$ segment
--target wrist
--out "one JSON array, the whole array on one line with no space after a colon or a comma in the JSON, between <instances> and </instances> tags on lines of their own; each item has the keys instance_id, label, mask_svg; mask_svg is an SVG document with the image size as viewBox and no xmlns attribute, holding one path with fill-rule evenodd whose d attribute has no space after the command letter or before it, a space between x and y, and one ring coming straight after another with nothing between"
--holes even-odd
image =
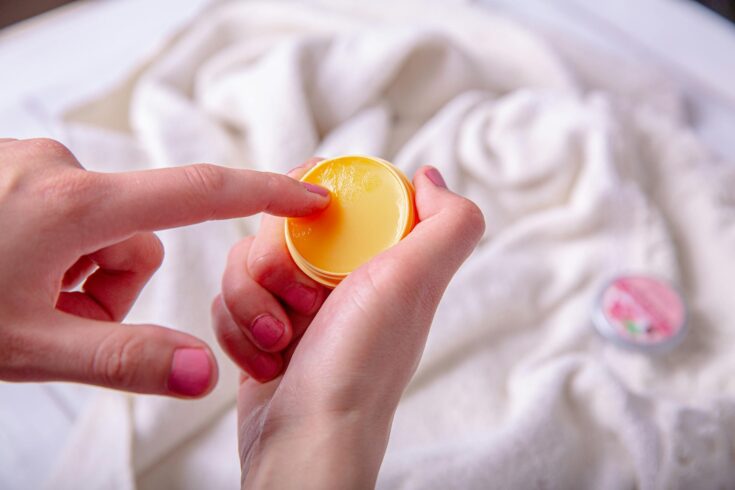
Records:
<instances>
[{"instance_id":1,"label":"wrist","mask_svg":"<svg viewBox=\"0 0 735 490\"><path fill-rule=\"evenodd\" d=\"M387 444L392 420L369 418L358 412L346 412L337 414L326 414L312 420L305 419L283 424L271 424L266 421L259 437L241 457L243 464L242 488L373 488Z\"/></svg>"}]
</instances>

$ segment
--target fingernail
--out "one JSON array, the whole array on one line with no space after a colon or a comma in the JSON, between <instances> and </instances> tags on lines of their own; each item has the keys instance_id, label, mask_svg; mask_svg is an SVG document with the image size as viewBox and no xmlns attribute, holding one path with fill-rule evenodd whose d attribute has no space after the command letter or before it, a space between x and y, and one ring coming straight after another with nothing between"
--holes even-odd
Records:
<instances>
[{"instance_id":1,"label":"fingernail","mask_svg":"<svg viewBox=\"0 0 735 490\"><path fill-rule=\"evenodd\" d=\"M283 335L285 328L282 322L279 321L269 314L263 314L254 319L251 325L251 333L256 344L261 348L266 349L271 347L277 343Z\"/></svg>"},{"instance_id":2,"label":"fingernail","mask_svg":"<svg viewBox=\"0 0 735 490\"><path fill-rule=\"evenodd\" d=\"M301 313L308 314L312 312L317 299L317 292L315 289L299 284L292 284L283 294L283 299L292 307Z\"/></svg>"},{"instance_id":3,"label":"fingernail","mask_svg":"<svg viewBox=\"0 0 735 490\"><path fill-rule=\"evenodd\" d=\"M198 348L181 348L174 351L173 358L168 380L168 386L169 390L176 394L184 396L196 396L205 392L209 386L212 374L212 368L209 356L205 350Z\"/></svg>"},{"instance_id":4,"label":"fingernail","mask_svg":"<svg viewBox=\"0 0 735 490\"><path fill-rule=\"evenodd\" d=\"M250 366L253 370L253 376L260 381L267 381L277 376L281 368L281 364L276 356L262 353L255 356L251 361Z\"/></svg>"},{"instance_id":5,"label":"fingernail","mask_svg":"<svg viewBox=\"0 0 735 490\"><path fill-rule=\"evenodd\" d=\"M302 182L303 186L310 192L318 194L325 197L329 196L329 192L326 188L313 184L306 182Z\"/></svg>"},{"instance_id":6,"label":"fingernail","mask_svg":"<svg viewBox=\"0 0 735 490\"><path fill-rule=\"evenodd\" d=\"M293 168L289 171L288 170L287 174L290 174L298 170L302 170L305 167L311 168L312 167L317 163L325 159L324 157L316 156L311 158L305 162Z\"/></svg>"},{"instance_id":7,"label":"fingernail","mask_svg":"<svg viewBox=\"0 0 735 490\"><path fill-rule=\"evenodd\" d=\"M444 180L441 174L437 169L432 167L428 169L425 173L426 177L435 185L443 188L447 188L446 182Z\"/></svg>"}]
</instances>

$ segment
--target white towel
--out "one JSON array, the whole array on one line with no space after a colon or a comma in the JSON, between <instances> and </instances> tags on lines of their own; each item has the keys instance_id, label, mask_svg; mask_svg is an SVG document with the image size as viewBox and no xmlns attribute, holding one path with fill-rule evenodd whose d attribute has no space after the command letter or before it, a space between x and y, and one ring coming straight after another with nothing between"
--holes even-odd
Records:
<instances>
[{"instance_id":1,"label":"white towel","mask_svg":"<svg viewBox=\"0 0 735 490\"><path fill-rule=\"evenodd\" d=\"M226 3L208 12L177 36L168 47L107 96L75 110L67 120L68 141L81 160L95 169L118 170L207 161L234 166L283 171L313 155L366 153L390 159L410 174L425 162L439 167L451 188L477 201L489 223L485 238L450 287L438 311L423 360L400 405L378 483L379 488L699 489L735 487L735 379L733 281L735 274L735 166L715 161L687 127L682 101L666 79L640 66L585 51L562 39L541 37L480 7L454 2L246 2ZM49 484L54 488L236 488L239 482L234 415L235 370L220 354L221 378L215 393L196 403L102 392L81 418ZM184 329L214 344L208 313L230 245L253 228L253 219L209 224L161 233L167 252L167 260L129 318ZM626 271L670 278L683 289L690 307L690 333L673 353L654 357L618 350L590 328L590 309L603 281Z\"/></svg>"}]
</instances>

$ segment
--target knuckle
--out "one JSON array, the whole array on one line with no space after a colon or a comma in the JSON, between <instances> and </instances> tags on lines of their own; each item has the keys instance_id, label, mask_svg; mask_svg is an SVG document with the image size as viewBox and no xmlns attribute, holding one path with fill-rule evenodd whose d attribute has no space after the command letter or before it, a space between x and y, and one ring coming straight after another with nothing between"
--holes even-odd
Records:
<instances>
[{"instance_id":1,"label":"knuckle","mask_svg":"<svg viewBox=\"0 0 735 490\"><path fill-rule=\"evenodd\" d=\"M221 301L215 300L212 306L212 320L215 336L221 347L230 355L236 352L238 345L242 345L243 339L243 334L234 323L222 300Z\"/></svg>"},{"instance_id":2,"label":"knuckle","mask_svg":"<svg viewBox=\"0 0 735 490\"><path fill-rule=\"evenodd\" d=\"M228 314L231 312L238 311L243 308L238 308L238 307L248 295L250 292L246 281L236 278L228 279L222 286L222 296L223 310L226 309Z\"/></svg>"},{"instance_id":3,"label":"knuckle","mask_svg":"<svg viewBox=\"0 0 735 490\"><path fill-rule=\"evenodd\" d=\"M249 280L251 278L249 268L241 266L243 257L247 258L248 252L255 237L247 237L235 245L231 250L228 259L227 267L223 276L222 283L222 290L220 298L230 311L237 305L250 293Z\"/></svg>"},{"instance_id":4,"label":"knuckle","mask_svg":"<svg viewBox=\"0 0 735 490\"><path fill-rule=\"evenodd\" d=\"M152 233L143 235L145 236L140 252L139 250L139 267L146 271L155 271L161 266L165 253L163 244L156 234Z\"/></svg>"},{"instance_id":5,"label":"knuckle","mask_svg":"<svg viewBox=\"0 0 735 490\"><path fill-rule=\"evenodd\" d=\"M264 212L269 213L273 212L277 203L276 200L276 196L283 197L285 189L283 185L282 176L274 173L264 173L264 187L267 191L265 194L265 201L263 204L263 208Z\"/></svg>"},{"instance_id":6,"label":"knuckle","mask_svg":"<svg viewBox=\"0 0 735 490\"><path fill-rule=\"evenodd\" d=\"M193 194L202 198L214 193L222 191L226 183L225 177L220 168L212 164L194 164L184 168L185 175L190 185Z\"/></svg>"},{"instance_id":7,"label":"knuckle","mask_svg":"<svg viewBox=\"0 0 735 490\"><path fill-rule=\"evenodd\" d=\"M23 187L24 183L29 175L28 166L17 164L17 162L12 162L12 164L4 164L4 162L0 162L2 165L0 176L0 199L11 195L20 191Z\"/></svg>"},{"instance_id":8,"label":"knuckle","mask_svg":"<svg viewBox=\"0 0 735 490\"><path fill-rule=\"evenodd\" d=\"M281 274L283 269L284 259L283 254L276 251L269 251L259 255L248 263L248 268L251 278L257 283L263 285Z\"/></svg>"},{"instance_id":9,"label":"knuckle","mask_svg":"<svg viewBox=\"0 0 735 490\"><path fill-rule=\"evenodd\" d=\"M222 300L228 312L238 311L239 310L238 306L243 302L243 299L248 297L251 292L248 286L248 281L243 278L239 273L238 275L228 275L227 279L223 282L222 295Z\"/></svg>"},{"instance_id":10,"label":"knuckle","mask_svg":"<svg viewBox=\"0 0 735 490\"><path fill-rule=\"evenodd\" d=\"M61 160L70 158L74 158L70 150L63 144L56 140L48 138L34 138L36 139L25 140L22 144L30 152L46 158L57 160Z\"/></svg>"},{"instance_id":11,"label":"knuckle","mask_svg":"<svg viewBox=\"0 0 735 490\"><path fill-rule=\"evenodd\" d=\"M184 175L187 182L187 190L184 195L189 201L192 206L202 210L203 219L208 220L214 217L217 213L216 205L213 196L217 196L224 188L226 184L226 177L219 167L211 164L206 164L202 163L183 167L184 171Z\"/></svg>"},{"instance_id":12,"label":"knuckle","mask_svg":"<svg viewBox=\"0 0 735 490\"><path fill-rule=\"evenodd\" d=\"M255 240L255 236L250 235L242 239L233 246L231 251L234 255L234 253L241 253L247 255Z\"/></svg>"},{"instance_id":13,"label":"knuckle","mask_svg":"<svg viewBox=\"0 0 735 490\"><path fill-rule=\"evenodd\" d=\"M470 237L475 241L479 240L485 231L485 221L483 213L475 203L467 199L462 198L457 204L454 212L459 226L462 231L462 235Z\"/></svg>"},{"instance_id":14,"label":"knuckle","mask_svg":"<svg viewBox=\"0 0 735 490\"><path fill-rule=\"evenodd\" d=\"M283 175L270 172L264 172L263 174L265 187L272 193L281 192L284 190L284 183L290 183L292 179Z\"/></svg>"},{"instance_id":15,"label":"knuckle","mask_svg":"<svg viewBox=\"0 0 735 490\"><path fill-rule=\"evenodd\" d=\"M213 321L215 324L218 322L223 310L223 303L222 295L218 294L213 300L211 304L210 311Z\"/></svg>"},{"instance_id":16,"label":"knuckle","mask_svg":"<svg viewBox=\"0 0 735 490\"><path fill-rule=\"evenodd\" d=\"M100 384L124 389L133 387L136 379L136 371L135 366L145 350L146 343L131 332L123 332L117 331L109 334L98 346L92 361L91 371Z\"/></svg>"},{"instance_id":17,"label":"knuckle","mask_svg":"<svg viewBox=\"0 0 735 490\"><path fill-rule=\"evenodd\" d=\"M227 266L231 267L235 264L241 262L240 258L245 257L246 259L249 255L249 252L255 240L255 236L247 236L235 244L230 250L228 254L227 262Z\"/></svg>"},{"instance_id":18,"label":"knuckle","mask_svg":"<svg viewBox=\"0 0 735 490\"><path fill-rule=\"evenodd\" d=\"M242 344L245 335L236 327L234 326L232 322L221 319L221 320L215 323L215 332L218 343L222 346L224 350L230 354L237 353L237 346Z\"/></svg>"},{"instance_id":19,"label":"knuckle","mask_svg":"<svg viewBox=\"0 0 735 490\"><path fill-rule=\"evenodd\" d=\"M83 215L96 205L99 192L99 183L95 174L81 170L70 170L62 172L58 172L42 180L39 184L38 194L50 208L65 216L74 216Z\"/></svg>"}]
</instances>

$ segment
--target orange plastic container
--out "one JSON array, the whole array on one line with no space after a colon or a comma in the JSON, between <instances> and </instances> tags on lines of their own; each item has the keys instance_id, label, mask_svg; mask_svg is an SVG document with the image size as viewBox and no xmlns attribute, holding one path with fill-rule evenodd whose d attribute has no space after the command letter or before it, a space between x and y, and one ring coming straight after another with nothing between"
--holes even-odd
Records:
<instances>
[{"instance_id":1,"label":"orange plastic container","mask_svg":"<svg viewBox=\"0 0 735 490\"><path fill-rule=\"evenodd\" d=\"M285 226L285 238L288 249L294 261L308 276L329 287L336 287L348 274L373 257L397 243L412 230L416 222L414 191L410 182L401 171L387 161L372 157L353 155L324 160L309 170L300 180L326 187L331 193L331 204L318 215L301 218L287 218Z\"/></svg>"}]
</instances>

